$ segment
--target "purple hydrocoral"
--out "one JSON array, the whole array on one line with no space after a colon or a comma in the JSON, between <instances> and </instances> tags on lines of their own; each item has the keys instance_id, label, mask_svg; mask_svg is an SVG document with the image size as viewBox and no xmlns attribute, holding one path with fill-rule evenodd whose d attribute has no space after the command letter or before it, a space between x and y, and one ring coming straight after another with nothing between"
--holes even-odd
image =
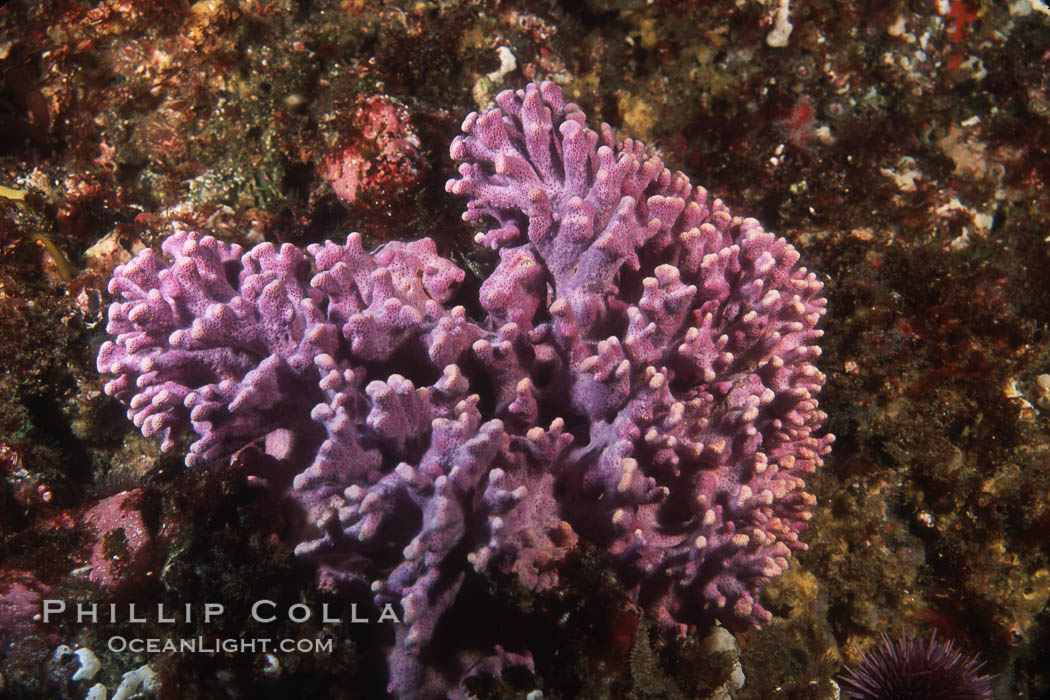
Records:
<instances>
[{"instance_id":1,"label":"purple hydrocoral","mask_svg":"<svg viewBox=\"0 0 1050 700\"><path fill-rule=\"evenodd\" d=\"M391 690L401 697L425 696L446 690L420 657L440 617L454 601L467 570L514 570L528 588L539 589L553 584L551 566L576 539L554 505L550 464L572 439L555 419L548 430L536 427L535 404L528 401L530 371L519 361L525 341L512 322L490 330L468 320L463 306L445 307L464 272L437 254L432 241L391 242L368 254L355 233L343 244L311 245L306 256L293 246L262 244L250 251L182 230L163 242L170 264L148 249L113 273L108 331L117 337L100 348L98 371L117 375L105 388L130 406L128 415L146 435L161 434L165 450L189 427L198 435L186 459L188 465L229 456L261 438L300 467L289 492L307 517L295 552L318 561L323 585L355 584L371 589L376 605L395 604L401 620L390 655ZM481 414L479 393L491 379L497 387L510 381L511 391L496 391L495 417ZM486 661L470 657L464 661L500 666L526 658L502 651ZM512 434L503 421L526 428Z\"/></svg>"},{"instance_id":2,"label":"purple hydrocoral","mask_svg":"<svg viewBox=\"0 0 1050 700\"><path fill-rule=\"evenodd\" d=\"M583 112L563 99L560 88L549 82L499 94L499 109L469 115L451 149L462 177L447 184L448 191L470 197L465 220L493 218L498 226L478 235L478 242L500 251L500 265L481 287L481 302L492 318L511 320L528 333L537 355L558 357L565 365L545 403L575 425L578 438L557 470L573 501L563 501L563 514L581 534L606 546L615 555L644 602L667 622L688 623L700 607L731 623L766 623L771 616L757 601L763 585L786 568L790 550L805 548L798 538L814 501L802 477L818 467L833 438L815 435L825 417L815 399L825 379L812 363L819 355L817 323L826 310L820 281L796 264L800 256L788 242L764 231L756 220L732 217L723 203L667 169L637 141L616 142L607 124L597 133L586 128ZM568 386L571 405L557 397Z\"/></svg>"},{"instance_id":3,"label":"purple hydrocoral","mask_svg":"<svg viewBox=\"0 0 1050 700\"><path fill-rule=\"evenodd\" d=\"M246 254L240 247L182 231L167 238L161 249L174 259L170 266L150 249L116 269L108 291L124 299L110 305L108 330L118 341L104 343L97 358L99 371L119 375L106 384L105 390L129 405L128 415L146 436L161 434L163 450L173 448L176 438L190 426L199 435L185 461L190 465L229 455L250 441L279 428L315 430L297 417L305 415L321 395L308 386L314 356L337 348L336 330L323 321L316 294L311 295L303 283L310 266L296 247L262 244Z\"/></svg>"},{"instance_id":4,"label":"purple hydrocoral","mask_svg":"<svg viewBox=\"0 0 1050 700\"><path fill-rule=\"evenodd\" d=\"M161 434L165 450L189 427L197 434L186 463L224 458L261 439L298 469L289 494L306 515L295 552L318 562L323 585L368 587L377 605L395 604L402 615L389 656L392 692L408 698L449 690L427 664L425 648L470 571L513 571L530 590L555 585L558 562L582 535L609 552L640 600L664 622L684 626L711 615L738 626L770 619L757 600L764 583L784 569L813 504L802 477L819 465L833 438L815 436L825 415L816 408L823 377L812 364L825 303L815 276L796 266L798 252L750 219L738 219L631 139L617 145L607 125L598 136L552 83L500 94L500 109L469 116L451 154L464 162L448 190L470 196L466 219L493 217L499 225L478 238L500 252L500 263L479 289L485 320L471 320L463 306L448 307L464 272L437 254L432 241L391 242L368 254L357 236L300 250L263 244L249 251L189 232L177 232L162 245L171 263L147 250L114 272L108 341L99 352L98 370L117 375L105 389L129 405L129 415L146 435ZM527 657L501 651L487 660L464 656L458 672L527 662Z\"/></svg>"}]
</instances>

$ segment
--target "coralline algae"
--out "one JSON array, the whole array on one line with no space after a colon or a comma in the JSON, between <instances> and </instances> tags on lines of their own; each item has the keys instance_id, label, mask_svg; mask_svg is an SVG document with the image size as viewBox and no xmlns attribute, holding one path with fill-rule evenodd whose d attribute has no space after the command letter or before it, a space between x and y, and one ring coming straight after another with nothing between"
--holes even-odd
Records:
<instances>
[{"instance_id":1,"label":"coralline algae","mask_svg":"<svg viewBox=\"0 0 1050 700\"><path fill-rule=\"evenodd\" d=\"M113 272L107 343L99 350L98 371L114 375L105 390L127 404L134 423L169 449L189 430L197 434L185 461L192 465L224 459L261 440L298 470L288 494L304 514L295 552L317 562L323 587L367 586L377 605L394 603L403 614L389 655L391 691L404 698L448 693L448 681L428 666L426 649L443 614L452 606L465 576L490 569L514 574L532 591L557 585L558 564L582 537L604 550L640 603L663 623L683 628L714 617L736 628L770 620L758 597L766 581L784 571L814 502L803 481L830 449L831 435L820 436L818 322L826 310L820 281L798 265L798 251L751 219L739 219L633 139L617 142L607 124L595 133L553 82L500 93L497 109L468 116L450 151L462 165L446 189L469 198L465 219L496 221L477 241L499 251L500 262L479 288L483 318L473 318L455 297L465 274L426 239L364 251L359 236L307 247L260 245L251 250L180 230L161 246L171 262L148 250ZM474 670L531 661L498 648Z\"/></svg>"}]
</instances>

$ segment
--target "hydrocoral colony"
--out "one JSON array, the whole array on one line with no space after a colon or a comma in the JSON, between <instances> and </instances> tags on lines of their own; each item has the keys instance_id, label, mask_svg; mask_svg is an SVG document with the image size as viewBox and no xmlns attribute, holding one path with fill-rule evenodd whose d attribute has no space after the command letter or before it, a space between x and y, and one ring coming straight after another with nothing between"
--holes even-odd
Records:
<instances>
[{"instance_id":1,"label":"hydrocoral colony","mask_svg":"<svg viewBox=\"0 0 1050 700\"><path fill-rule=\"evenodd\" d=\"M426 646L469 570L514 572L533 591L556 585L559 562L581 537L605 549L638 600L662 622L681 627L714 616L735 627L767 623L771 614L757 600L765 582L785 570L815 498L805 491L804 476L819 466L833 438L816 435L824 418L816 400L825 378L813 365L825 302L816 276L797 266L798 251L751 219L738 218L631 138L616 144L610 126L589 130L583 113L548 82L499 94L498 109L468 116L450 151L461 164L447 191L470 198L464 219L497 221L477 241L499 251L500 263L480 286L481 321L451 303L465 273L438 254L431 240L388 243L368 254L358 235L306 249L264 243L249 251L189 232L177 231L162 246L171 263L148 249L113 273L108 331L117 337L99 350L98 370L115 376L105 390L128 404L133 422L169 450L188 427L198 435L185 460L189 466L228 457L261 438L295 437L281 453L299 464L290 494L307 515L295 552L318 562L323 585L369 585L376 604L394 603L404 615L389 655L391 692L404 696L444 692L426 663ZM480 669L529 660L500 650Z\"/></svg>"}]
</instances>

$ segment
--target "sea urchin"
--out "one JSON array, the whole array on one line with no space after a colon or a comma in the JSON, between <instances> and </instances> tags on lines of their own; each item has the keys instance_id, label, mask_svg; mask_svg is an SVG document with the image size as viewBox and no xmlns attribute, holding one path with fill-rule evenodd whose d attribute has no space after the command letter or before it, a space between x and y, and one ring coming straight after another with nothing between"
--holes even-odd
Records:
<instances>
[{"instance_id":1,"label":"sea urchin","mask_svg":"<svg viewBox=\"0 0 1050 700\"><path fill-rule=\"evenodd\" d=\"M893 641L884 633L881 646L866 653L857 667L848 670L841 679L843 687L857 700L991 700L991 676L980 674L984 665L976 656L968 657L954 647L950 640L939 640L935 631L928 640L917 640L902 636Z\"/></svg>"}]
</instances>

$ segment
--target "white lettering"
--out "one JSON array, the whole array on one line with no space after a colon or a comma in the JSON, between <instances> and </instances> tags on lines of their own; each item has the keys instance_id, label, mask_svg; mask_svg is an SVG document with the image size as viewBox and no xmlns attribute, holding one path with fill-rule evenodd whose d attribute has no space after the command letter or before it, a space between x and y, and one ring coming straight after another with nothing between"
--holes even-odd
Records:
<instances>
[{"instance_id":1,"label":"white lettering","mask_svg":"<svg viewBox=\"0 0 1050 700\"><path fill-rule=\"evenodd\" d=\"M324 603L322 606L322 624L337 624L342 622L342 619L337 617L335 618L330 618L329 615L328 604Z\"/></svg>"},{"instance_id":2,"label":"white lettering","mask_svg":"<svg viewBox=\"0 0 1050 700\"><path fill-rule=\"evenodd\" d=\"M311 612L309 607L301 602L290 606L288 613L288 617L292 622L301 623L309 620L311 616ZM297 617L296 610L301 609L302 611L301 616Z\"/></svg>"},{"instance_id":3,"label":"white lettering","mask_svg":"<svg viewBox=\"0 0 1050 700\"><path fill-rule=\"evenodd\" d=\"M396 612L392 604L387 602L384 606L378 621L383 622L387 621L400 622Z\"/></svg>"},{"instance_id":4,"label":"white lettering","mask_svg":"<svg viewBox=\"0 0 1050 700\"><path fill-rule=\"evenodd\" d=\"M266 599L262 599L255 602L252 607L251 611L251 615L254 620L261 623L268 623L276 620L276 615L272 614L268 617L264 618L260 616L260 607L267 604L272 610L277 605L272 601Z\"/></svg>"},{"instance_id":5,"label":"white lettering","mask_svg":"<svg viewBox=\"0 0 1050 700\"><path fill-rule=\"evenodd\" d=\"M42 620L45 624L49 622L49 616L52 614L60 614L64 612L66 608L65 602L61 600L56 600L48 599L44 601L42 613Z\"/></svg>"},{"instance_id":6,"label":"white lettering","mask_svg":"<svg viewBox=\"0 0 1050 700\"><path fill-rule=\"evenodd\" d=\"M204 615L204 622L207 623L211 622L212 618L222 616L225 607L221 604L213 603L206 603L204 607L205 610Z\"/></svg>"},{"instance_id":7,"label":"white lettering","mask_svg":"<svg viewBox=\"0 0 1050 700\"><path fill-rule=\"evenodd\" d=\"M77 606L77 623L83 623L86 618L90 618L90 622L95 623L97 622L97 604L91 604L86 608L84 604L78 603Z\"/></svg>"}]
</instances>

